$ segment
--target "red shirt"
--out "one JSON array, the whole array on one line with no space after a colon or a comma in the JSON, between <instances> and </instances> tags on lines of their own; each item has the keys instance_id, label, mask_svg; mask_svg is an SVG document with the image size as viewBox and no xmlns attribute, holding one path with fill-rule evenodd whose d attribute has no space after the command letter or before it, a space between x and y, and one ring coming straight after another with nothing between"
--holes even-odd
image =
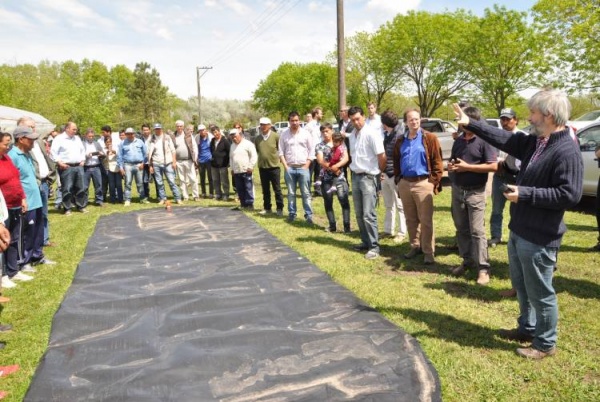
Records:
<instances>
[{"instance_id":1,"label":"red shirt","mask_svg":"<svg viewBox=\"0 0 600 402\"><path fill-rule=\"evenodd\" d=\"M21 207L22 203L26 196L21 184L19 170L17 169L8 155L0 156L0 189L5 199L8 209Z\"/></svg>"}]
</instances>

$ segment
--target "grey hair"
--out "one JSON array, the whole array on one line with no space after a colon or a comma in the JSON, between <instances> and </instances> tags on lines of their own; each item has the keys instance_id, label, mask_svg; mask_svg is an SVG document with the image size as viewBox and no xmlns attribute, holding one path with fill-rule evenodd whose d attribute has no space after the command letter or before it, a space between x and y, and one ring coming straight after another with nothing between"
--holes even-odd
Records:
<instances>
[{"instance_id":1,"label":"grey hair","mask_svg":"<svg viewBox=\"0 0 600 402\"><path fill-rule=\"evenodd\" d=\"M544 115L553 115L555 124L561 126L566 125L571 113L571 104L565 92L553 89L543 90L538 92L528 100L527 105L530 110L537 109Z\"/></svg>"}]
</instances>

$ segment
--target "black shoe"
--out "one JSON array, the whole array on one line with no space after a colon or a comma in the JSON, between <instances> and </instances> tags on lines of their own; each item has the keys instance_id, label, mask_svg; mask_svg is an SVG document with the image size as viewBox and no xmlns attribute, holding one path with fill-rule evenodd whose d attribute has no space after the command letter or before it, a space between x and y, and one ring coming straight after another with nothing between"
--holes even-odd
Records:
<instances>
[{"instance_id":1,"label":"black shoe","mask_svg":"<svg viewBox=\"0 0 600 402\"><path fill-rule=\"evenodd\" d=\"M5 325L0 325L0 332L4 332L12 330L12 325L8 324L3 324Z\"/></svg>"},{"instance_id":2,"label":"black shoe","mask_svg":"<svg viewBox=\"0 0 600 402\"><path fill-rule=\"evenodd\" d=\"M365 251L369 250L369 247L366 245L361 243L361 244L356 245L352 246L352 249L356 251Z\"/></svg>"},{"instance_id":3,"label":"black shoe","mask_svg":"<svg viewBox=\"0 0 600 402\"><path fill-rule=\"evenodd\" d=\"M498 331L498 335L502 338L514 341L523 342L530 342L533 340L533 336L528 334L525 334L521 332L517 329L501 329Z\"/></svg>"},{"instance_id":4,"label":"black shoe","mask_svg":"<svg viewBox=\"0 0 600 402\"><path fill-rule=\"evenodd\" d=\"M346 234L350 234L351 232L350 225L344 225L344 233Z\"/></svg>"}]
</instances>

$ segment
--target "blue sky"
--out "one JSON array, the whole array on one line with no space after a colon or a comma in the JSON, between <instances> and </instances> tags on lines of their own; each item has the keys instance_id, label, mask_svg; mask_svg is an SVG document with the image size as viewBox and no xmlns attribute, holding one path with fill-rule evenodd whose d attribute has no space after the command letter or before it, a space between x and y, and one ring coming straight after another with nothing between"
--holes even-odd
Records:
<instances>
[{"instance_id":1,"label":"blue sky","mask_svg":"<svg viewBox=\"0 0 600 402\"><path fill-rule=\"evenodd\" d=\"M42 60L60 61L89 59L100 60L108 66L123 64L133 69L138 61L147 61L159 71L163 82L171 92L184 99L196 95L196 66L213 66L201 79L203 96L233 99L249 99L261 80L285 61L299 62L322 61L336 46L336 0L161 0L3 0L0 4L0 63L7 64L37 63ZM415 0L345 0L345 29L347 37L358 31L373 31L397 14L412 10L442 11L463 8L478 14L495 3L517 10L527 10L534 4L534 0L496 2L488 0L447 1Z\"/></svg>"}]
</instances>

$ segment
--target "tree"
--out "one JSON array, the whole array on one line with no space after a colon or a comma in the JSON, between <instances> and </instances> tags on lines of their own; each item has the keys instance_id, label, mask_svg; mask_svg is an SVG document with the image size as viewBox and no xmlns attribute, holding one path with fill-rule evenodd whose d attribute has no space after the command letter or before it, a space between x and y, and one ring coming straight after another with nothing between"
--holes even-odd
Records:
<instances>
[{"instance_id":1,"label":"tree","mask_svg":"<svg viewBox=\"0 0 600 402\"><path fill-rule=\"evenodd\" d=\"M426 12L410 12L406 15L399 15L380 29L379 33L382 46L381 54L387 56L392 64L390 68L401 72L404 78L408 80L417 95L417 103L423 116L430 116L449 99L469 84L469 76L465 68L468 60L468 49L472 40L471 33L476 30L475 19L472 14L460 10L452 13L437 14Z\"/></svg>"},{"instance_id":2,"label":"tree","mask_svg":"<svg viewBox=\"0 0 600 402\"><path fill-rule=\"evenodd\" d=\"M578 90L600 89L600 54L598 50L600 46L600 8L597 0L539 0L532 8L535 21L546 38L546 45L556 56L553 61L558 64L556 70L560 71L562 82L567 81Z\"/></svg>"},{"instance_id":3,"label":"tree","mask_svg":"<svg viewBox=\"0 0 600 402\"><path fill-rule=\"evenodd\" d=\"M136 125L140 125L145 122L149 122L161 120L167 118L166 112L168 88L162 85L159 73L155 68L151 68L150 64L145 62L141 62L136 64L133 74L134 78L133 85L129 88L128 95L130 99L130 103L126 110L131 116Z\"/></svg>"},{"instance_id":4,"label":"tree","mask_svg":"<svg viewBox=\"0 0 600 402\"><path fill-rule=\"evenodd\" d=\"M486 9L483 18L481 18L473 35L475 39L470 50L467 67L471 79L472 85L480 91L482 100L486 103L494 106L497 116L505 106L509 97L517 95L520 91L536 86L540 86L540 75L548 71L548 61L544 54L545 39L527 22L527 13L514 11L495 5L493 9Z\"/></svg>"}]
</instances>

